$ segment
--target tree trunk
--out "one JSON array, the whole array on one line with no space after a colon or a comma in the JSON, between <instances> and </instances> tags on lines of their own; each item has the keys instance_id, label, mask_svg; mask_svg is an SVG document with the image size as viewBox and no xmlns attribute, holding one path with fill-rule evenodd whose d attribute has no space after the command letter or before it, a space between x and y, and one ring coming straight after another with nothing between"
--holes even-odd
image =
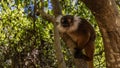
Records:
<instances>
[{"instance_id":1,"label":"tree trunk","mask_svg":"<svg viewBox=\"0 0 120 68\"><path fill-rule=\"evenodd\" d=\"M55 19L53 23L54 27L54 44L55 42L54 46L56 51L56 55L58 62L58 68L66 68L66 66L63 55L61 49L60 39L59 32L58 32L56 20ZM53 0L51 1L53 6L53 10L55 17L56 17L61 14L62 14L61 11L60 5L58 0ZM56 6L57 6L57 7L56 8ZM60 8L57 8L58 7Z\"/></svg>"},{"instance_id":2,"label":"tree trunk","mask_svg":"<svg viewBox=\"0 0 120 68\"><path fill-rule=\"evenodd\" d=\"M12 63L11 68L18 68L19 67L19 63L17 62L19 62L18 53L16 52L12 57L11 61L12 59Z\"/></svg>"},{"instance_id":3,"label":"tree trunk","mask_svg":"<svg viewBox=\"0 0 120 68\"><path fill-rule=\"evenodd\" d=\"M94 15L97 21L101 32L103 37L104 46L105 50L106 64L107 68L120 68L120 64L119 66L120 62L120 19L116 5L115 0L82 0L92 12Z\"/></svg>"}]
</instances>

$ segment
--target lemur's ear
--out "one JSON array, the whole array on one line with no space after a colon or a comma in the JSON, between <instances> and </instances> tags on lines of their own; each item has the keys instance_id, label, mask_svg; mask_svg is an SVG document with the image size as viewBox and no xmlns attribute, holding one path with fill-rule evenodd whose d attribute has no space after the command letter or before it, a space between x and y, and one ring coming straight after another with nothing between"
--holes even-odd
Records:
<instances>
[{"instance_id":1,"label":"lemur's ear","mask_svg":"<svg viewBox=\"0 0 120 68\"><path fill-rule=\"evenodd\" d=\"M74 18L80 19L80 16L75 15Z\"/></svg>"},{"instance_id":2,"label":"lemur's ear","mask_svg":"<svg viewBox=\"0 0 120 68\"><path fill-rule=\"evenodd\" d=\"M60 23L61 19L61 18L64 16L60 15L56 17L56 22Z\"/></svg>"}]
</instances>

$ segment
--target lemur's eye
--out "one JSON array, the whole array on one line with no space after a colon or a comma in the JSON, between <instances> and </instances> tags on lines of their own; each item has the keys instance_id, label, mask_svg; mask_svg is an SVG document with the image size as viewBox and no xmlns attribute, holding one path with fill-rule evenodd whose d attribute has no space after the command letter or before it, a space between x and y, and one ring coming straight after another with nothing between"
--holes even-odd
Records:
<instances>
[{"instance_id":1,"label":"lemur's eye","mask_svg":"<svg viewBox=\"0 0 120 68\"><path fill-rule=\"evenodd\" d=\"M68 22L71 22L71 19L68 19Z\"/></svg>"}]
</instances>

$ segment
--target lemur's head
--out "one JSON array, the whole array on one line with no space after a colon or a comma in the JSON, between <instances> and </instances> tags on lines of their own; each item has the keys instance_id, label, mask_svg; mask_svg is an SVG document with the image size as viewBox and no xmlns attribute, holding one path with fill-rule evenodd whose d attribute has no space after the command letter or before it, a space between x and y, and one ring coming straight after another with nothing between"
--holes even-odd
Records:
<instances>
[{"instance_id":1,"label":"lemur's head","mask_svg":"<svg viewBox=\"0 0 120 68\"><path fill-rule=\"evenodd\" d=\"M60 23L58 24L58 28L60 32L70 32L75 31L78 27L79 24L81 20L80 17L76 16L68 15L64 15L66 16L58 16L56 20L56 22Z\"/></svg>"}]
</instances>

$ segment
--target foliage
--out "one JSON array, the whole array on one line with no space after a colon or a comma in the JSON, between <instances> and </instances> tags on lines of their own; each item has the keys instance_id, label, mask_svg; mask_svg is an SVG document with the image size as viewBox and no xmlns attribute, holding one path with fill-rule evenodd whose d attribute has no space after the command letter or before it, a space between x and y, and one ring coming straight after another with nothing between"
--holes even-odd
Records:
<instances>
[{"instance_id":1,"label":"foliage","mask_svg":"<svg viewBox=\"0 0 120 68\"><path fill-rule=\"evenodd\" d=\"M14 68L21 67L21 68L25 67L25 68L29 66L29 67L38 68L57 68L57 61L54 53L55 53L53 46L53 27L52 23L49 22L44 20L39 16L34 14L34 1L32 0L6 0L4 1L2 0L0 4L0 67L4 68L8 68L12 67ZM94 63L95 68L105 68L105 65L104 50L101 35L99 31L98 25L97 25L93 15L83 3L79 1L80 2L74 2L71 0L61 0L60 3L62 7L62 13L64 14L68 14L77 15L90 21L94 28L95 28L97 36L96 43L96 47ZM73 68L74 66L73 62L72 64L71 56L70 52L69 52L64 43L65 42L62 42L63 46L62 47L62 52L63 52L66 63L69 68ZM44 8L47 13L53 15L52 8L50 4L51 3L46 0L44 2L45 7ZM37 0L37 2L38 4L40 0Z\"/></svg>"},{"instance_id":2,"label":"foliage","mask_svg":"<svg viewBox=\"0 0 120 68\"><path fill-rule=\"evenodd\" d=\"M17 62L19 66L23 67L30 66L27 64L34 63L31 61L35 60L35 64L32 64L32 66L40 67L45 66L51 65L52 67L56 63L54 59L55 59L54 55L53 51L54 52L52 45L53 43L53 37L52 33L53 33L52 29L53 27L51 23L45 21L40 18L39 18L35 20L37 21L33 22L33 18L30 17L25 14L24 13L24 9L22 5L14 5L18 7L13 10L9 7L5 6L8 4L4 2L1 5L4 7L1 7L6 9L4 11L3 9L0 15L2 19L0 21L1 24L0 25L0 44L1 44L0 49L0 55L1 67L6 67L8 68L16 65L14 64ZM35 24L35 29L33 26L34 22ZM38 62L38 60L41 60L41 62ZM49 51L50 50L52 51ZM17 60L18 59L20 60ZM20 64L21 63L23 64Z\"/></svg>"}]
</instances>

